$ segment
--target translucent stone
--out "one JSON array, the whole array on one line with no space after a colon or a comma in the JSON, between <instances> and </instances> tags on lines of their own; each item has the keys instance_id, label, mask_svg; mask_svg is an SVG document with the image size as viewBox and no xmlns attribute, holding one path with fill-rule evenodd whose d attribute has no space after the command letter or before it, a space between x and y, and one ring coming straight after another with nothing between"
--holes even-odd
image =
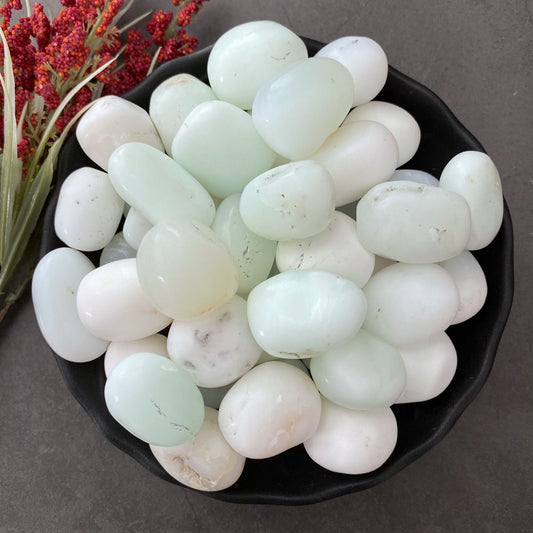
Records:
<instances>
[{"instance_id":1,"label":"translucent stone","mask_svg":"<svg viewBox=\"0 0 533 533\"><path fill-rule=\"evenodd\" d=\"M225 440L218 426L218 414L216 410L206 407L204 420L202 426L192 439L180 445L168 447L149 445L154 456L168 474L186 486L203 491L219 491L229 487L237 481L243 470L246 459L233 450Z\"/></svg>"},{"instance_id":2,"label":"translucent stone","mask_svg":"<svg viewBox=\"0 0 533 533\"><path fill-rule=\"evenodd\" d=\"M397 345L409 344L425 340L443 331L452 323L459 306L459 297L457 288L452 278L441 266L434 264L417 265L398 263L381 270L372 277L363 289L367 300L367 312L363 327L392 344Z\"/></svg>"},{"instance_id":3,"label":"translucent stone","mask_svg":"<svg viewBox=\"0 0 533 533\"><path fill-rule=\"evenodd\" d=\"M149 108L149 114L155 125L168 154L170 154L173 139L187 116L196 106L203 102L216 99L215 95L211 88L196 77L186 73L180 73L169 78L162 82L151 94Z\"/></svg>"},{"instance_id":4,"label":"translucent stone","mask_svg":"<svg viewBox=\"0 0 533 533\"><path fill-rule=\"evenodd\" d=\"M93 106L86 111L79 121L76 130L76 137L82 149L89 158L105 170L108 170L108 160L115 149L125 143L137 142L152 146L159 151L163 151L164 149L155 127L149 115L144 109L129 101L117 96L110 95L99 98Z\"/></svg>"},{"instance_id":5,"label":"translucent stone","mask_svg":"<svg viewBox=\"0 0 533 533\"><path fill-rule=\"evenodd\" d=\"M312 58L298 63L279 76L265 83L258 92L253 105L252 116L256 129L274 151L292 160L304 159L316 152L325 140L343 121L350 108L353 97L353 83L349 73L339 62L326 58Z\"/></svg>"},{"instance_id":6,"label":"translucent stone","mask_svg":"<svg viewBox=\"0 0 533 533\"><path fill-rule=\"evenodd\" d=\"M115 367L107 379L104 391L105 401L110 414L131 433L142 441L161 446L174 446L190 440L201 428L204 417L204 406L201 393L185 371L181 370L175 363L164 357L150 353L136 353L126 358Z\"/></svg>"},{"instance_id":7,"label":"translucent stone","mask_svg":"<svg viewBox=\"0 0 533 533\"><path fill-rule=\"evenodd\" d=\"M149 146L138 143L130 143L122 146L112 153L109 163L109 176L113 185L121 197L153 224L163 220L196 220L209 226L214 218L215 207L212 199L202 185L169 156Z\"/></svg>"},{"instance_id":8,"label":"translucent stone","mask_svg":"<svg viewBox=\"0 0 533 533\"><path fill-rule=\"evenodd\" d=\"M400 346L399 350L406 369L406 386L396 403L404 403L426 401L435 397L443 392L451 382L455 373L457 365L457 356L453 343L445 333L440 333L430 339L413 344Z\"/></svg>"},{"instance_id":9,"label":"translucent stone","mask_svg":"<svg viewBox=\"0 0 533 533\"><path fill-rule=\"evenodd\" d=\"M377 101L372 101L354 108L347 116L342 126L359 121L372 121L377 122L385 126L393 135L397 143L399 151L397 167L403 165L413 157L419 146L421 137L421 133L419 125L411 114L399 106L387 102Z\"/></svg>"},{"instance_id":10,"label":"translucent stone","mask_svg":"<svg viewBox=\"0 0 533 533\"><path fill-rule=\"evenodd\" d=\"M316 356L345 342L358 331L364 319L366 307L364 294L354 283L328 272L305 270L283 272L265 281L252 290L248 299L248 318L251 331L259 345L269 354L283 358L304 358Z\"/></svg>"},{"instance_id":11,"label":"translucent stone","mask_svg":"<svg viewBox=\"0 0 533 533\"><path fill-rule=\"evenodd\" d=\"M390 181L410 181L430 186L439 187L439 180L430 174L424 171L412 169L397 169L393 174L390 179Z\"/></svg>"},{"instance_id":12,"label":"translucent stone","mask_svg":"<svg viewBox=\"0 0 533 533\"><path fill-rule=\"evenodd\" d=\"M458 255L464 249L470 234L470 213L467 203L459 194L439 188L415 183L411 181L396 181L376 185L359 201L356 212L359 238L364 247L376 254L406 263L426 263L439 262Z\"/></svg>"},{"instance_id":13,"label":"translucent stone","mask_svg":"<svg viewBox=\"0 0 533 533\"><path fill-rule=\"evenodd\" d=\"M248 295L252 288L267 278L274 262L276 247L276 242L264 238L251 231L244 223L240 214L240 194L235 194L224 199L217 209L212 227L213 231L227 247L238 266L239 278L238 293L244 296Z\"/></svg>"},{"instance_id":14,"label":"translucent stone","mask_svg":"<svg viewBox=\"0 0 533 533\"><path fill-rule=\"evenodd\" d=\"M81 281L77 295L77 307L80 318L85 327L95 335L101 338L113 341L128 341L143 338L158 332L170 324L171 319L156 310L147 299L142 290L137 274L136 259L132 258L115 261L101 266L87 274Z\"/></svg>"},{"instance_id":15,"label":"translucent stone","mask_svg":"<svg viewBox=\"0 0 533 533\"><path fill-rule=\"evenodd\" d=\"M398 146L392 134L385 126L376 122L366 121L360 121L344 125L331 135L311 158L322 164L329 172L333 179L335 191L335 206L342 206L359 199L376 184L386 181L390 178L397 166L398 158Z\"/></svg>"},{"instance_id":16,"label":"translucent stone","mask_svg":"<svg viewBox=\"0 0 533 533\"><path fill-rule=\"evenodd\" d=\"M488 290L485 275L480 265L474 256L468 250L464 250L462 253L455 257L445 261L439 264L450 274L458 289L459 295L459 308L456 315L453 320L452 324L463 322L474 316L484 305L487 295Z\"/></svg>"},{"instance_id":17,"label":"translucent stone","mask_svg":"<svg viewBox=\"0 0 533 533\"><path fill-rule=\"evenodd\" d=\"M317 53L316 57L330 58L338 61L348 69L353 79L353 95L351 107L360 105L374 99L385 85L388 73L388 62L385 52L379 44L368 37L354 36L347 36L335 40L326 45Z\"/></svg>"},{"instance_id":18,"label":"translucent stone","mask_svg":"<svg viewBox=\"0 0 533 533\"><path fill-rule=\"evenodd\" d=\"M390 406L396 401L404 389L406 377L402 359L397 349L369 332L362 329L346 343L330 350L319 356L312 359L310 368L313 379L320 393L334 403L350 409L367 409Z\"/></svg>"},{"instance_id":19,"label":"translucent stone","mask_svg":"<svg viewBox=\"0 0 533 533\"><path fill-rule=\"evenodd\" d=\"M123 232L124 238L128 245L136 251L139 247L143 237L153 226L137 209L132 207L126 216L123 227Z\"/></svg>"},{"instance_id":20,"label":"translucent stone","mask_svg":"<svg viewBox=\"0 0 533 533\"><path fill-rule=\"evenodd\" d=\"M54 226L57 236L68 246L81 251L95 251L104 248L111 240L116 231L122 216L124 202L116 192L111 183L106 173L89 167L83 167L71 173L63 183L60 190L55 213Z\"/></svg>"},{"instance_id":21,"label":"translucent stone","mask_svg":"<svg viewBox=\"0 0 533 533\"><path fill-rule=\"evenodd\" d=\"M498 233L503 219L503 198L500 177L497 169L490 157L483 152L467 151L457 155L448 162L440 177L440 186L447 191L452 191L464 197L470 209L472 223L470 236L465 247L470 250L480 249L488 245Z\"/></svg>"},{"instance_id":22,"label":"translucent stone","mask_svg":"<svg viewBox=\"0 0 533 533\"><path fill-rule=\"evenodd\" d=\"M263 237L274 241L306 238L321 232L328 226L334 211L333 184L330 176L323 166L313 160L304 160L277 167L258 176L245 187L240 199L240 213L243 221L250 230Z\"/></svg>"},{"instance_id":23,"label":"translucent stone","mask_svg":"<svg viewBox=\"0 0 533 533\"><path fill-rule=\"evenodd\" d=\"M256 364L256 366L266 362L272 361L276 361L291 365L298 369L308 373L307 367L304 361L309 361L312 359L281 359L277 357L271 355L263 351Z\"/></svg>"},{"instance_id":24,"label":"translucent stone","mask_svg":"<svg viewBox=\"0 0 533 533\"><path fill-rule=\"evenodd\" d=\"M256 176L271 168L276 157L275 153L264 141L255 129L251 117L241 109L229 103L215 100L201 103L188 115L172 142L172 157L188 171L206 188L209 193L218 198L223 198L235 193L240 193L248 182Z\"/></svg>"},{"instance_id":25,"label":"translucent stone","mask_svg":"<svg viewBox=\"0 0 533 533\"><path fill-rule=\"evenodd\" d=\"M129 245L125 240L122 232L118 232L104 248L101 253L99 262L99 266L103 266L105 264L122 259L133 258L136 256L136 250Z\"/></svg>"},{"instance_id":26,"label":"translucent stone","mask_svg":"<svg viewBox=\"0 0 533 533\"><path fill-rule=\"evenodd\" d=\"M281 362L266 362L252 369L235 383L225 396L220 406L218 420L221 431L230 446L243 456L255 459L260 459L274 456L307 440L314 434L319 423L321 403L319 394L311 378L302 371Z\"/></svg>"},{"instance_id":27,"label":"translucent stone","mask_svg":"<svg viewBox=\"0 0 533 533\"><path fill-rule=\"evenodd\" d=\"M360 287L364 286L372 274L374 267L374 255L363 248L357 236L356 223L354 219L336 210L328 227L322 232L310 238L282 242L278 243L276 253L276 262L280 271L307 269L321 270L333 273L350 280Z\"/></svg>"},{"instance_id":28,"label":"translucent stone","mask_svg":"<svg viewBox=\"0 0 533 533\"><path fill-rule=\"evenodd\" d=\"M262 351L255 341L248 326L246 301L236 294L231 300L213 310L188 320L174 320L168 334L168 349L171 359L190 374L196 385L204 387L218 387L232 383L255 365Z\"/></svg>"},{"instance_id":29,"label":"translucent stone","mask_svg":"<svg viewBox=\"0 0 533 533\"><path fill-rule=\"evenodd\" d=\"M225 33L217 40L212 49L208 60L207 69L210 84L219 98L245 109L251 109L256 93L262 85L272 78L278 75L289 66L308 57L306 46L302 40L292 31L278 23L266 20L250 22L236 26Z\"/></svg>"},{"instance_id":30,"label":"translucent stone","mask_svg":"<svg viewBox=\"0 0 533 533\"><path fill-rule=\"evenodd\" d=\"M104 367L105 375L109 376L115 366L127 357L139 352L153 353L164 357L169 358L167 347L167 338L161 334L155 334L144 338L125 342L114 341L110 343L105 354L104 361Z\"/></svg>"},{"instance_id":31,"label":"translucent stone","mask_svg":"<svg viewBox=\"0 0 533 533\"><path fill-rule=\"evenodd\" d=\"M372 472L381 466L390 456L396 445L398 431L396 420L391 408L381 408L361 411L344 408L322 398L322 412L317 432L303 444L306 451L313 461L330 471L354 475Z\"/></svg>"},{"instance_id":32,"label":"translucent stone","mask_svg":"<svg viewBox=\"0 0 533 533\"><path fill-rule=\"evenodd\" d=\"M137 269L140 282L147 297L158 310L175 319L188 319L202 314L230 300L236 292L238 284L237 268L228 250L211 229L198 223L182 221L183 222L162 222L156 225L145 235L137 252Z\"/></svg>"},{"instance_id":33,"label":"translucent stone","mask_svg":"<svg viewBox=\"0 0 533 533\"><path fill-rule=\"evenodd\" d=\"M88 331L79 319L76 306L76 300L78 288L81 281L88 273L94 270L94 266L85 255L74 249L63 247L54 250L46 254L39 262L33 274L31 290L34 309L39 328L45 340L56 354L67 360L75 362L87 362L95 359L104 353L109 342L98 338Z\"/></svg>"}]
</instances>

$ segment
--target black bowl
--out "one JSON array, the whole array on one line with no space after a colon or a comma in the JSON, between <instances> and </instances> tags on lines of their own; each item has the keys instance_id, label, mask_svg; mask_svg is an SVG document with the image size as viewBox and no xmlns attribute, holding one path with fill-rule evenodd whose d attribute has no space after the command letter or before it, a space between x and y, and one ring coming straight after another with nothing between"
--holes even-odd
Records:
<instances>
[{"instance_id":1,"label":"black bowl","mask_svg":"<svg viewBox=\"0 0 533 533\"><path fill-rule=\"evenodd\" d=\"M362 475L347 475L334 473L321 468L308 457L301 445L278 456L264 460L247 460L243 474L236 484L224 491L207 494L220 500L243 503L300 504L317 502L371 487L389 478L422 455L442 439L483 386L490 372L501 336L511 307L513 291L513 248L512 226L508 208L505 204L503 224L495 240L487 247L474 254L484 270L488 285L488 295L485 305L476 316L464 323L450 327L448 332L458 352L458 369L450 386L435 399L426 402L392 406L399 425L398 441L392 456L378 470ZM433 92L390 66L387 83L377 99L397 104L410 112L418 122L422 131L421 147L406 167L424 170L438 177L447 162L457 153L467 150L483 151L482 146L462 125L442 101ZM174 484L180 484L165 472L151 454L148 445L131 435L110 416L105 405L103 392L105 381L103 357L88 363L71 363L57 356L56 360L68 388L111 443L131 456L152 473ZM207 82L206 68L210 48L165 64L124 97L147 109L151 93L164 79L181 72L187 72ZM56 190L46 211L45 226L41 254L63 245L54 233L53 218L59 187L68 174L82 166L95 166L81 150L73 134L62 149L58 165ZM310 56L314 55L324 44L305 38Z\"/></svg>"}]
</instances>

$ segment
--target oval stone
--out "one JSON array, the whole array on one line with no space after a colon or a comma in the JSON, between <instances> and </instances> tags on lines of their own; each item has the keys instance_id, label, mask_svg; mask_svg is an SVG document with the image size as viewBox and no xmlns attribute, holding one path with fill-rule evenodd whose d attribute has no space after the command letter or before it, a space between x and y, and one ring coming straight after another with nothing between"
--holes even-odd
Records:
<instances>
[{"instance_id":1,"label":"oval stone","mask_svg":"<svg viewBox=\"0 0 533 533\"><path fill-rule=\"evenodd\" d=\"M403 390L406 382L406 374L404 365L399 351L393 346L365 330L362 329L346 343L330 350L311 360L311 373L314 381L321 394L334 403L350 409L369 409L389 406L396 402Z\"/></svg>"},{"instance_id":2,"label":"oval stone","mask_svg":"<svg viewBox=\"0 0 533 533\"><path fill-rule=\"evenodd\" d=\"M229 487L237 481L243 470L245 463L245 458L232 449L224 438L218 426L218 411L206 406L204 421L199 431L188 441L180 445L168 447L149 445L154 456L168 474L188 487L203 491L218 491Z\"/></svg>"},{"instance_id":3,"label":"oval stone","mask_svg":"<svg viewBox=\"0 0 533 533\"><path fill-rule=\"evenodd\" d=\"M322 164L328 171L332 177L334 184L336 207L343 206L360 198L373 186L389 179L398 165L398 147L393 135L385 126L376 122L366 121L360 121L344 125L331 135L311 158Z\"/></svg>"},{"instance_id":4,"label":"oval stone","mask_svg":"<svg viewBox=\"0 0 533 533\"><path fill-rule=\"evenodd\" d=\"M155 127L148 113L141 107L125 99L112 95L99 98L85 113L78 122L76 129L76 137L81 147L87 156L102 168L107 171L109 158L115 149L125 143L136 142L148 145L159 151L163 151L164 149Z\"/></svg>"},{"instance_id":5,"label":"oval stone","mask_svg":"<svg viewBox=\"0 0 533 533\"><path fill-rule=\"evenodd\" d=\"M111 241L105 246L100 255L99 266L121 259L135 258L136 254L136 250L127 243L124 238L123 231L115 234Z\"/></svg>"},{"instance_id":6,"label":"oval stone","mask_svg":"<svg viewBox=\"0 0 533 533\"><path fill-rule=\"evenodd\" d=\"M154 226L135 208L131 207L126 216L123 227L123 232L124 238L128 245L136 251L139 247L144 235Z\"/></svg>"},{"instance_id":7,"label":"oval stone","mask_svg":"<svg viewBox=\"0 0 533 533\"><path fill-rule=\"evenodd\" d=\"M252 333L258 344L269 354L283 358L304 358L316 356L345 342L357 332L361 326L366 312L366 304L364 294L353 282L327 272L306 270L284 272L270 278L253 289L248 298L248 319Z\"/></svg>"},{"instance_id":8,"label":"oval stone","mask_svg":"<svg viewBox=\"0 0 533 533\"><path fill-rule=\"evenodd\" d=\"M252 117L257 130L270 147L276 152L292 160L304 159L315 153L325 140L343 121L351 106L353 95L353 83L349 72L337 61L327 58L311 58L296 64L279 76L265 83L258 92L253 104Z\"/></svg>"},{"instance_id":9,"label":"oval stone","mask_svg":"<svg viewBox=\"0 0 533 533\"><path fill-rule=\"evenodd\" d=\"M110 374L105 385L104 394L106 405L112 417L135 436L145 442L162 446L174 446L190 440L200 429L204 418L204 406L201 394L186 372L180 369L175 363L164 357L150 353L137 353L121 361Z\"/></svg>"},{"instance_id":10,"label":"oval stone","mask_svg":"<svg viewBox=\"0 0 533 533\"><path fill-rule=\"evenodd\" d=\"M81 251L95 251L104 248L111 240L116 231L122 216L124 202L114 189L106 173L89 167L83 167L74 171L66 178L61 187L55 212L54 227L57 236L68 246Z\"/></svg>"},{"instance_id":11,"label":"oval stone","mask_svg":"<svg viewBox=\"0 0 533 533\"><path fill-rule=\"evenodd\" d=\"M218 207L212 225L212 229L227 247L238 266L239 278L238 293L243 296L248 295L251 289L268 277L274 262L276 247L276 242L257 235L245 225L240 214L240 194L234 194L224 199Z\"/></svg>"},{"instance_id":12,"label":"oval stone","mask_svg":"<svg viewBox=\"0 0 533 533\"><path fill-rule=\"evenodd\" d=\"M353 81L353 94L351 107L363 104L375 98L384 86L388 75L388 62L385 52L377 42L367 37L357 36L345 36L330 42L317 52L316 57L331 58L341 63L351 74Z\"/></svg>"},{"instance_id":13,"label":"oval stone","mask_svg":"<svg viewBox=\"0 0 533 533\"><path fill-rule=\"evenodd\" d=\"M413 182L431 186L439 187L439 180L432 175L427 172L419 170L413 169L397 169L393 174L390 179L390 181L411 181Z\"/></svg>"},{"instance_id":14,"label":"oval stone","mask_svg":"<svg viewBox=\"0 0 533 533\"><path fill-rule=\"evenodd\" d=\"M174 320L168 334L168 349L171 359L190 374L195 383L202 387L219 387L232 383L253 367L256 363L262 351L255 341L250 331L247 318L247 305L245 300L236 294L231 300L198 317L187 320Z\"/></svg>"},{"instance_id":15,"label":"oval stone","mask_svg":"<svg viewBox=\"0 0 533 533\"><path fill-rule=\"evenodd\" d=\"M276 241L306 238L319 233L327 227L334 212L333 183L329 174L321 164L311 160L304 160L280 166L259 175L245 187L240 200L240 213L243 221L250 230L264 238Z\"/></svg>"},{"instance_id":16,"label":"oval stone","mask_svg":"<svg viewBox=\"0 0 533 533\"><path fill-rule=\"evenodd\" d=\"M398 431L396 419L390 407L367 410L358 410L348 409L337 405L322 396L322 412L318 428L314 435L304 443L305 449L311 459L324 468L330 471L354 475L363 474L376 470L388 459L395 447L397 440Z\"/></svg>"},{"instance_id":17,"label":"oval stone","mask_svg":"<svg viewBox=\"0 0 533 533\"><path fill-rule=\"evenodd\" d=\"M162 222L156 225L145 235L137 252L137 269L140 282L147 297L158 310L175 319L186 319L198 316L228 301L236 292L238 284L237 268L228 250L210 228L196 223L183 221L181 222Z\"/></svg>"},{"instance_id":18,"label":"oval stone","mask_svg":"<svg viewBox=\"0 0 533 533\"><path fill-rule=\"evenodd\" d=\"M215 94L209 86L194 76L187 73L180 73L169 78L160 84L151 94L149 108L149 114L155 125L168 154L170 154L173 139L189 113L198 105L203 102L216 99Z\"/></svg>"},{"instance_id":19,"label":"oval stone","mask_svg":"<svg viewBox=\"0 0 533 533\"><path fill-rule=\"evenodd\" d=\"M119 195L131 206L138 210L152 225L162 220L196 220L207 225L211 224L215 213L215 207L212 199L200 183L169 156L149 146L139 143L127 143L114 151L109 161L109 177Z\"/></svg>"},{"instance_id":20,"label":"oval stone","mask_svg":"<svg viewBox=\"0 0 533 533\"><path fill-rule=\"evenodd\" d=\"M279 362L266 362L252 369L234 384L222 401L219 411L218 422L223 435L232 448L245 457L260 459L274 456L305 441L313 435L318 425L320 416L320 396L314 384L307 374L290 365Z\"/></svg>"},{"instance_id":21,"label":"oval stone","mask_svg":"<svg viewBox=\"0 0 533 533\"><path fill-rule=\"evenodd\" d=\"M276 263L280 271L308 269L320 270L330 272L350 280L360 287L364 286L372 274L375 262L374 255L362 246L357 236L356 223L354 219L336 210L328 227L322 232L310 238L287 241L278 243L276 253Z\"/></svg>"},{"instance_id":22,"label":"oval stone","mask_svg":"<svg viewBox=\"0 0 533 533\"><path fill-rule=\"evenodd\" d=\"M436 187L418 184L408 180L382 183L372 188L357 204L356 212L359 238L364 247L375 254L406 263L430 263L443 261L459 254L464 248L470 236L470 210L465 200L459 194Z\"/></svg>"},{"instance_id":23,"label":"oval stone","mask_svg":"<svg viewBox=\"0 0 533 533\"><path fill-rule=\"evenodd\" d=\"M236 26L225 33L215 42L208 59L207 70L210 84L219 98L246 110L251 109L255 96L262 85L272 78L278 75L291 65L308 58L305 43L291 30L274 21L263 20L250 22Z\"/></svg>"},{"instance_id":24,"label":"oval stone","mask_svg":"<svg viewBox=\"0 0 533 533\"><path fill-rule=\"evenodd\" d=\"M350 123L360 121L372 121L377 122L385 126L393 135L397 143L399 152L397 166L402 166L413 157L419 146L421 137L421 133L419 125L411 114L399 106L387 102L377 101L371 101L357 107L350 111L342 125L343 127Z\"/></svg>"},{"instance_id":25,"label":"oval stone","mask_svg":"<svg viewBox=\"0 0 533 533\"><path fill-rule=\"evenodd\" d=\"M34 309L39 328L45 340L55 353L66 360L74 362L87 362L95 359L105 352L109 342L93 335L81 322L77 312L76 299L79 285L82 279L89 273L94 270L94 266L85 255L74 249L63 247L54 250L46 254L39 262L33 274L31 290Z\"/></svg>"},{"instance_id":26,"label":"oval stone","mask_svg":"<svg viewBox=\"0 0 533 533\"><path fill-rule=\"evenodd\" d=\"M384 268L372 276L363 290L367 300L367 311L364 324L364 328L394 345L408 344L425 340L443 331L452 323L459 306L459 297L457 288L452 278L441 266L434 264L419 265L398 263Z\"/></svg>"},{"instance_id":27,"label":"oval stone","mask_svg":"<svg viewBox=\"0 0 533 533\"><path fill-rule=\"evenodd\" d=\"M498 233L503 219L503 196L499 173L492 159L486 153L475 151L466 151L457 155L448 162L441 175L440 180L441 188L461 195L466 201L470 209L471 217L471 232L465 247L470 250L480 249L488 245Z\"/></svg>"},{"instance_id":28,"label":"oval stone","mask_svg":"<svg viewBox=\"0 0 533 533\"><path fill-rule=\"evenodd\" d=\"M215 100L201 103L188 115L172 142L172 157L197 179L209 193L218 198L224 198L232 194L241 192L250 180L273 166L276 155L256 131L251 118L245 111L229 103Z\"/></svg>"},{"instance_id":29,"label":"oval stone","mask_svg":"<svg viewBox=\"0 0 533 533\"><path fill-rule=\"evenodd\" d=\"M95 335L101 338L113 341L128 341L143 338L158 332L170 324L171 318L157 311L148 300L142 291L137 274L136 258L115 261L104 265L92 271L84 277L80 284L77 295L77 307L80 318L85 327Z\"/></svg>"}]
</instances>

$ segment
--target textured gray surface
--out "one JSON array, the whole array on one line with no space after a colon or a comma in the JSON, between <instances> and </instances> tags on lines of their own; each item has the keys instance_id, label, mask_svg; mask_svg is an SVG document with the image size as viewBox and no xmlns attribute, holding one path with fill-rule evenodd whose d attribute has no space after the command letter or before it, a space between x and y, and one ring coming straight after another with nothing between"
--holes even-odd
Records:
<instances>
[{"instance_id":1,"label":"textured gray surface","mask_svg":"<svg viewBox=\"0 0 533 533\"><path fill-rule=\"evenodd\" d=\"M514 224L516 252L516 289L514 306L492 372L484 389L444 440L430 452L389 481L369 490L318 504L296 508L227 504L172 486L148 474L138 464L106 442L68 392L37 328L28 294L18 305L0 330L0 532L130 532L321 531L438 533L443 532L530 532L533 519L533 375L531 363L533 336L531 325L533 212L533 153L530 146L533 135L533 4L529 1L492 2L480 0L437 2L418 0L408 2L299 0L259 2L250 0L212 0L192 28L205 46L233 25L253 19L274 19L300 34L323 41L350 34L371 36L385 48L391 64L434 90L477 137L498 165ZM133 9L138 14L151 5L163 9L171 0L137 1ZM44 2L53 12L59 2Z\"/></svg>"}]
</instances>

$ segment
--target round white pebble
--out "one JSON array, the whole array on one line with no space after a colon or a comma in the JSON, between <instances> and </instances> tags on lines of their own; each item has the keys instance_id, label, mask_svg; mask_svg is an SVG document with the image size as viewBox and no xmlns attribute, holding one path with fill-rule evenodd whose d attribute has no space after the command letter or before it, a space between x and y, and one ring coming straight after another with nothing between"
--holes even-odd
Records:
<instances>
[{"instance_id":1,"label":"round white pebble","mask_svg":"<svg viewBox=\"0 0 533 533\"><path fill-rule=\"evenodd\" d=\"M206 406L204 420L200 429L188 442L175 446L166 447L150 445L151 452L164 469L174 478L188 487L203 491L218 491L229 487L235 483L242 473L246 459L233 450L225 440L218 426L218 414L216 410Z\"/></svg>"},{"instance_id":2,"label":"round white pebble","mask_svg":"<svg viewBox=\"0 0 533 533\"><path fill-rule=\"evenodd\" d=\"M219 411L219 425L223 435L233 449L245 457L257 459L272 457L309 439L315 432L319 422L321 405L320 396L313 382L303 371L281 362L266 362L252 369L235 383L223 399Z\"/></svg>"},{"instance_id":3,"label":"round white pebble","mask_svg":"<svg viewBox=\"0 0 533 533\"><path fill-rule=\"evenodd\" d=\"M376 470L388 459L394 449L397 439L397 423L391 408L383 408L361 411L343 408L322 397L322 413L317 431L310 439L304 442L304 446L311 459L327 470L347 474L363 474Z\"/></svg>"}]
</instances>

